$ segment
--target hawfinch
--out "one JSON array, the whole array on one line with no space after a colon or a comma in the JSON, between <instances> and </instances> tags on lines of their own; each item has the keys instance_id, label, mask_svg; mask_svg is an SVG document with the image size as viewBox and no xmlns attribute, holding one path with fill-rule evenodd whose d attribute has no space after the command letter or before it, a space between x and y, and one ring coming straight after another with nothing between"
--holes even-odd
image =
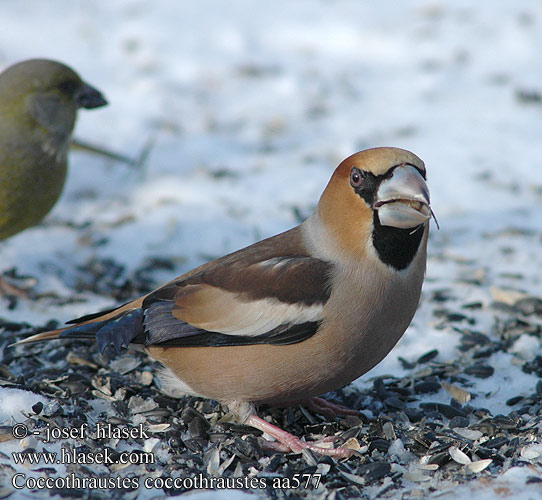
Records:
<instances>
[{"instance_id":1,"label":"hawfinch","mask_svg":"<svg viewBox=\"0 0 542 500\"><path fill-rule=\"evenodd\" d=\"M277 448L298 452L305 448L335 457L348 457L352 451L344 448L328 448L318 443L307 443L256 416L255 405L262 403L281 406L313 402L321 408L324 401L317 396L344 386L368 371L386 356L409 326L418 304L426 266L426 251L431 211L424 163L411 152L396 148L374 148L351 155L337 167L313 214L299 226L196 268L146 295L112 310L82 317L65 328L35 335L22 343L61 338L94 338L102 352L111 343L117 349L134 344L143 346L147 353L166 367L164 379L169 386L183 393L209 398L227 403L241 421L275 437Z\"/></svg>"}]
</instances>

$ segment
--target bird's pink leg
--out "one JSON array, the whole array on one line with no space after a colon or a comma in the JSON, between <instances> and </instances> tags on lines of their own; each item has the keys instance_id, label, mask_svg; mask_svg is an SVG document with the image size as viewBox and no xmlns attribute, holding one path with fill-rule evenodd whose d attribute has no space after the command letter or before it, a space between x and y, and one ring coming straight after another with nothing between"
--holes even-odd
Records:
<instances>
[{"instance_id":1,"label":"bird's pink leg","mask_svg":"<svg viewBox=\"0 0 542 500\"><path fill-rule=\"evenodd\" d=\"M348 458L353 454L353 450L346 448L327 448L306 442L257 416L253 414L249 416L245 423L270 435L276 439L283 447L274 444L270 446L273 450L297 453L301 453L303 449L309 449L318 454L331 456L337 458ZM326 442L326 438L320 442L322 443Z\"/></svg>"},{"instance_id":2,"label":"bird's pink leg","mask_svg":"<svg viewBox=\"0 0 542 500\"><path fill-rule=\"evenodd\" d=\"M307 401L307 407L311 410L315 412L330 418L334 418L338 415L360 416L360 412L342 405L331 402L319 397L313 397Z\"/></svg>"}]
</instances>

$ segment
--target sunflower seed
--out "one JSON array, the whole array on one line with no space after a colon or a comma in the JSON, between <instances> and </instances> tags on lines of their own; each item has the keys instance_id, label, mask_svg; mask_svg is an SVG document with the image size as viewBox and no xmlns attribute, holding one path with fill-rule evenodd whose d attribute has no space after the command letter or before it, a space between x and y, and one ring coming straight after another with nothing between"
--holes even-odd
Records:
<instances>
[{"instance_id":1,"label":"sunflower seed","mask_svg":"<svg viewBox=\"0 0 542 500\"><path fill-rule=\"evenodd\" d=\"M450 384L446 382L442 382L441 385L456 401L462 405L465 404L471 400L471 394L459 387L453 384Z\"/></svg>"},{"instance_id":2,"label":"sunflower seed","mask_svg":"<svg viewBox=\"0 0 542 500\"><path fill-rule=\"evenodd\" d=\"M467 455L456 447L454 446L453 446L449 448L449 453L453 460L458 463L464 465L470 464L472 461Z\"/></svg>"},{"instance_id":3,"label":"sunflower seed","mask_svg":"<svg viewBox=\"0 0 542 500\"><path fill-rule=\"evenodd\" d=\"M468 464L467 463L466 468L470 471L474 473L478 473L484 470L492 463L492 459L483 459Z\"/></svg>"}]
</instances>

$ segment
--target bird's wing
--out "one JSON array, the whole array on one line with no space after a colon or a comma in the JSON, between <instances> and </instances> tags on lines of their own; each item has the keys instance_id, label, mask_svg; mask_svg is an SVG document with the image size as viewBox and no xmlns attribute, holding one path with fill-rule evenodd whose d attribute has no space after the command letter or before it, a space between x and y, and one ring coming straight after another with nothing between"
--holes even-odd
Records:
<instances>
[{"instance_id":1,"label":"bird's wing","mask_svg":"<svg viewBox=\"0 0 542 500\"><path fill-rule=\"evenodd\" d=\"M204 271L169 283L134 303L123 306L102 316L92 315L82 318L74 326L58 332L58 338L95 338L102 352L111 342L117 349L130 343L166 346L215 346L259 344L264 343L281 345L303 341L315 333L322 319L322 310L329 297L329 278L332 265L325 261L308 256L276 257L265 260L246 263L242 261L222 262L206 267Z\"/></svg>"},{"instance_id":2,"label":"bird's wing","mask_svg":"<svg viewBox=\"0 0 542 500\"><path fill-rule=\"evenodd\" d=\"M163 344L176 345L238 345L262 343L291 343L303 340L314 334L322 317L323 307L329 296L328 286L330 265L322 260L306 256L293 257L277 257L246 265L232 263L166 286L145 298L143 302L144 318L147 345Z\"/></svg>"}]
</instances>

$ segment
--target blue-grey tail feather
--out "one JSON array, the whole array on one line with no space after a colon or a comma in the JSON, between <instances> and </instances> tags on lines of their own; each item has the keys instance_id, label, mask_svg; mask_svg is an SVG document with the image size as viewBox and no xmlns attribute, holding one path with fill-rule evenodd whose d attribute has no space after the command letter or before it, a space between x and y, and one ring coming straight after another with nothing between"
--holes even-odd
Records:
<instances>
[{"instance_id":1,"label":"blue-grey tail feather","mask_svg":"<svg viewBox=\"0 0 542 500\"><path fill-rule=\"evenodd\" d=\"M143 311L138 308L122 314L115 318L109 319L104 321L75 326L61 333L59 338L84 338L95 339L99 349L102 355L108 345L112 343L118 353L124 345L126 347L131 343L139 336L143 337Z\"/></svg>"}]
</instances>

